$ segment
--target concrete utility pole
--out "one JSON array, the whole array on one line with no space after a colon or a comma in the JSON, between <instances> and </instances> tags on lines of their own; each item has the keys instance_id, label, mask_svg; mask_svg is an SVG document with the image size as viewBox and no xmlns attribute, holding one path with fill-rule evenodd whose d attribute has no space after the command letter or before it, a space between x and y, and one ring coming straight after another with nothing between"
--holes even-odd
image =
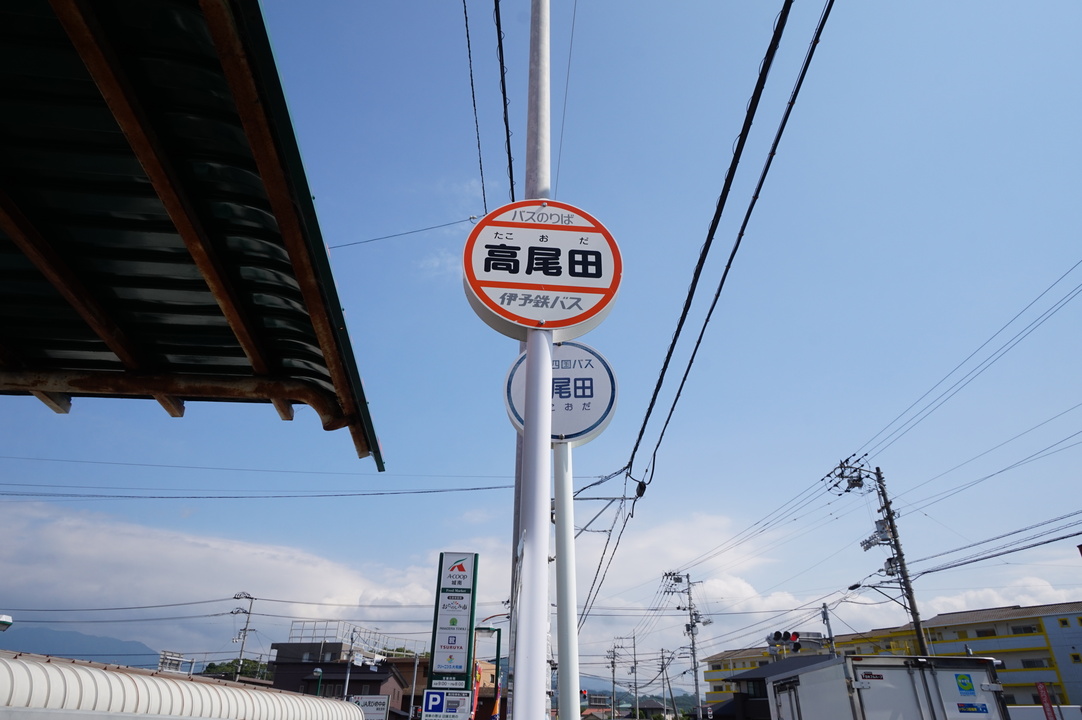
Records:
<instances>
[{"instance_id":1,"label":"concrete utility pole","mask_svg":"<svg viewBox=\"0 0 1082 720\"><path fill-rule=\"evenodd\" d=\"M611 707L610 718L615 718L616 708L615 691L616 693L615 670L616 665L615 660L616 655L614 646L611 650L607 652L607 656L610 661L611 673L612 673L611 686L611 694L610 703Z\"/></svg>"},{"instance_id":2,"label":"concrete utility pole","mask_svg":"<svg viewBox=\"0 0 1082 720\"><path fill-rule=\"evenodd\" d=\"M894 511L886 489L881 469L876 467L873 476L863 464L863 457L853 462L852 456L841 464L827 477L837 480L828 488L839 495L853 491L866 491L865 480L874 478L875 490L881 504L879 510L883 515L883 520L876 522L876 532L860 543L865 552L875 546L885 545L891 547L892 555L883 567L886 575L901 577L899 582L905 600L903 604L911 618L917 642L919 654L926 656L930 654L901 544ZM850 587L851 591L859 587L859 583Z\"/></svg>"},{"instance_id":3,"label":"concrete utility pole","mask_svg":"<svg viewBox=\"0 0 1082 720\"><path fill-rule=\"evenodd\" d=\"M245 626L241 632L239 641L241 645L239 654L237 668L233 680L238 682L240 675L243 661L243 657L247 636L249 632L249 628L252 608L254 602L254 598L246 592L240 592L234 595L234 599L249 599L249 604L248 609L236 608L231 614L246 614Z\"/></svg>"},{"instance_id":4,"label":"concrete utility pole","mask_svg":"<svg viewBox=\"0 0 1082 720\"><path fill-rule=\"evenodd\" d=\"M342 699L347 701L349 694L349 686L354 657L354 648L356 628L351 628L349 650L347 656L347 665Z\"/></svg>"},{"instance_id":5,"label":"concrete utility pole","mask_svg":"<svg viewBox=\"0 0 1082 720\"><path fill-rule=\"evenodd\" d=\"M822 603L822 618L827 630L828 642L831 656L836 655L836 650L835 641L831 627L829 613L827 603Z\"/></svg>"},{"instance_id":6,"label":"concrete utility pole","mask_svg":"<svg viewBox=\"0 0 1082 720\"><path fill-rule=\"evenodd\" d=\"M639 718L639 705L637 675L637 662L636 639L634 635L629 638L616 638L617 640L628 639L632 640L632 652L633 658L631 668L629 672L633 677L632 686L632 690L634 706L634 717ZM616 647L625 648L625 646L614 645L613 652L613 672L615 676L615 651ZM613 686L615 690L615 680Z\"/></svg>"},{"instance_id":7,"label":"concrete utility pole","mask_svg":"<svg viewBox=\"0 0 1082 720\"><path fill-rule=\"evenodd\" d=\"M897 528L894 511L886 491L884 479L880 467L875 467L876 486L882 505L881 509L887 522L891 546L894 553L893 557L900 575L902 588L906 598L914 629L920 654L926 656L930 654L925 637L912 585L905 561ZM891 563L888 561L888 575Z\"/></svg>"},{"instance_id":8,"label":"concrete utility pole","mask_svg":"<svg viewBox=\"0 0 1082 720\"><path fill-rule=\"evenodd\" d=\"M692 596L692 590L693 584L690 578L690 574L679 574L672 571L664 575L672 584L666 592L687 592L687 610L689 614L689 621L685 626L685 633L691 638L691 657L694 683L696 718L701 720L702 704L700 696L699 677L696 642L698 624L708 625L713 621L708 619L704 620L695 608ZM676 585L684 585L684 589L677 589Z\"/></svg>"}]
</instances>

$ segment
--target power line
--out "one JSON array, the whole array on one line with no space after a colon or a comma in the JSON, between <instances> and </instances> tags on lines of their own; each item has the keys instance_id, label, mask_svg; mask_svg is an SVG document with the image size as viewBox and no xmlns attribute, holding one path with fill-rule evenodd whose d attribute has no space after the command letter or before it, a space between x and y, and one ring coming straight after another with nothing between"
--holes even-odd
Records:
<instances>
[{"instance_id":1,"label":"power line","mask_svg":"<svg viewBox=\"0 0 1082 720\"><path fill-rule=\"evenodd\" d=\"M500 0L494 0L494 19L497 38L497 53L500 70L500 84L503 109L503 117L505 133L505 147L507 159L507 171L509 182L509 195L511 202L515 202L515 182L513 168L513 161L509 115L509 98L506 83L506 66L504 52L502 23L500 9Z\"/></svg>"},{"instance_id":2,"label":"power line","mask_svg":"<svg viewBox=\"0 0 1082 720\"><path fill-rule=\"evenodd\" d=\"M968 559L946 564L922 571L917 574L917 577L958 567L998 557L1049 544L1063 540L1082 536L1082 531L1078 531L1042 541L1029 544L1019 547L986 554Z\"/></svg>"},{"instance_id":3,"label":"power line","mask_svg":"<svg viewBox=\"0 0 1082 720\"><path fill-rule=\"evenodd\" d=\"M383 473L378 474L357 472L282 469L232 466L211 466L90 460L77 458L53 458L0 455L0 460L13 460L35 462L68 463L74 464L140 468L171 469L241 473L329 476L336 476L358 478L371 477L462 479L466 478L489 479L507 479L510 475L460 475L438 474L413 474L399 475ZM46 485L43 487L85 487L77 486ZM26 483L0 483L0 485L18 485Z\"/></svg>"},{"instance_id":4,"label":"power line","mask_svg":"<svg viewBox=\"0 0 1082 720\"><path fill-rule=\"evenodd\" d=\"M466 0L462 0L464 19L466 45L469 71L469 80L474 118L477 149L479 170L482 194L484 213L488 213L482 156L481 140L475 88L469 25L469 19Z\"/></svg>"},{"instance_id":5,"label":"power line","mask_svg":"<svg viewBox=\"0 0 1082 720\"><path fill-rule=\"evenodd\" d=\"M259 494L255 493L239 495L175 495L74 493L0 490L0 497L48 498L73 500L86 499L132 499L155 500L226 500L313 499L356 497L368 497L441 494L513 489L513 485L494 486L388 491L350 492L325 492L307 493L300 491L289 494Z\"/></svg>"},{"instance_id":6,"label":"power line","mask_svg":"<svg viewBox=\"0 0 1082 720\"><path fill-rule=\"evenodd\" d=\"M54 609L32 608L4 608L9 612L31 612L38 613L61 612L94 612L117 611L125 611L187 606L225 602L232 602L233 597L187 602L153 605L97 608L76 608Z\"/></svg>"},{"instance_id":7,"label":"power line","mask_svg":"<svg viewBox=\"0 0 1082 720\"><path fill-rule=\"evenodd\" d=\"M423 228L357 241L327 246L330 249L334 249L364 244L375 242L381 240L395 238L441 228L474 221L479 218L472 214L468 218Z\"/></svg>"},{"instance_id":8,"label":"power line","mask_svg":"<svg viewBox=\"0 0 1082 720\"><path fill-rule=\"evenodd\" d=\"M651 483L656 464L656 459L665 434L688 379L709 324L712 318L733 263L771 167L798 96L833 5L833 0L827 0L796 81L776 132L758 181L754 190L709 308L703 321L672 403L663 425L649 463L650 472L645 480L647 484ZM775 30L775 40L764 64L761 80L764 86L770 63L777 48L788 12L788 5L780 15ZM722 210L720 199L719 206L710 230L711 235L715 232ZM751 116L747 116L745 130L741 135L742 144L750 127ZM633 456L627 466L632 467ZM758 103L757 94L752 101ZM726 194L729 181L727 177Z\"/></svg>"},{"instance_id":9,"label":"power line","mask_svg":"<svg viewBox=\"0 0 1082 720\"><path fill-rule=\"evenodd\" d=\"M631 478L635 459L656 405L678 342L687 319L731 189L769 73L783 34L792 4L792 0L785 0L775 22L771 39L760 67L757 79L746 109L744 119L705 240L699 255L678 321L628 461L621 471ZM621 528L620 537L634 511L634 505L652 480L657 452L681 394L678 389L648 466L649 470L638 483L636 496ZM590 590L588 603L580 617L580 628L589 614L589 603L595 599L619 546L618 537L607 560L603 555ZM789 107L791 106L804 76L811 54L810 50ZM812 46L816 45L826 19L826 11L817 28ZM680 386L681 391L695 356L689 362ZM739 244L739 237L730 255L730 266ZM784 121L776 136L776 143L784 126ZM603 564L606 574L599 575ZM834 1L828 0L827 9ZM746 218L751 216L750 206ZM728 265L722 283L728 272Z\"/></svg>"},{"instance_id":10,"label":"power line","mask_svg":"<svg viewBox=\"0 0 1082 720\"><path fill-rule=\"evenodd\" d=\"M1074 512L1063 515L1013 531L957 548L932 555L913 561L914 562L923 562L940 557L958 552L1024 532L1038 528L1038 527L1062 520L1082 514L1082 509ZM1048 532L1053 532L1056 530L1052 530Z\"/></svg>"},{"instance_id":11,"label":"power line","mask_svg":"<svg viewBox=\"0 0 1082 720\"><path fill-rule=\"evenodd\" d=\"M572 7L572 12L568 50L567 68L565 77L560 129L557 153L556 169L553 186L553 197L558 197L558 188L562 158L563 141L566 124L569 88L570 84L572 63L577 15L577 6L578 0L574 0Z\"/></svg>"},{"instance_id":12,"label":"power line","mask_svg":"<svg viewBox=\"0 0 1082 720\"><path fill-rule=\"evenodd\" d=\"M782 36L793 0L785 0L779 15L751 97L746 110L743 124L731 159L708 231L697 261L683 306L645 415L626 467L629 474L633 469L634 461L662 387L677 344L690 311L691 306L720 222L751 127L765 86L766 80Z\"/></svg>"},{"instance_id":13,"label":"power line","mask_svg":"<svg viewBox=\"0 0 1082 720\"><path fill-rule=\"evenodd\" d=\"M1082 264L1081 259L1052 283L935 384L858 449L857 454L869 447L868 454L883 452L966 386L1073 299L1082 291L1082 284L1076 286L1028 325L1004 343L965 375L925 405L907 420L877 442L879 438L956 373L1069 275Z\"/></svg>"}]
</instances>

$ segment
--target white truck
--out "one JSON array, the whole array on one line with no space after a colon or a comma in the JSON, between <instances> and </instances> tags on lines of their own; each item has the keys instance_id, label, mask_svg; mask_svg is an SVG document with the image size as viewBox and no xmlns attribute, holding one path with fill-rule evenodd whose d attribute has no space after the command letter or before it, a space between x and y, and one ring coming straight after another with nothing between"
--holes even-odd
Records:
<instances>
[{"instance_id":1,"label":"white truck","mask_svg":"<svg viewBox=\"0 0 1082 720\"><path fill-rule=\"evenodd\" d=\"M1009 716L995 668L995 662L992 658L965 657L886 656L879 655L824 658L824 662L806 665L787 675L783 672L767 679L766 688L771 720L945 720L956 718L973 718L977 720L1007 720Z\"/></svg>"}]
</instances>

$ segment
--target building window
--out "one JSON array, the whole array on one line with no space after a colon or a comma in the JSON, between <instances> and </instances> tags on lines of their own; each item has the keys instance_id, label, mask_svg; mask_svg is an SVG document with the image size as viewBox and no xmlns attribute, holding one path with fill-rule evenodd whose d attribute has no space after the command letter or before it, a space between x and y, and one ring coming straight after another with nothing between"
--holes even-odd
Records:
<instances>
[{"instance_id":1,"label":"building window","mask_svg":"<svg viewBox=\"0 0 1082 720\"><path fill-rule=\"evenodd\" d=\"M1039 626L1035 625L1021 625L1019 626L1012 626L1011 631L1012 634L1033 634L1038 633L1041 631Z\"/></svg>"},{"instance_id":2,"label":"building window","mask_svg":"<svg viewBox=\"0 0 1082 720\"><path fill-rule=\"evenodd\" d=\"M1069 624L1069 619L1065 618L1061 618L1058 620L1060 627L1065 627L1063 628L1069 627L1070 623Z\"/></svg>"},{"instance_id":3,"label":"building window","mask_svg":"<svg viewBox=\"0 0 1082 720\"><path fill-rule=\"evenodd\" d=\"M1001 697L1003 697L1004 703L1008 705L1015 705L1015 696L1012 694L1005 694Z\"/></svg>"},{"instance_id":4,"label":"building window","mask_svg":"<svg viewBox=\"0 0 1082 720\"><path fill-rule=\"evenodd\" d=\"M979 638L984 637L995 637L997 634L995 628L991 628L989 629L977 629L975 632L975 636Z\"/></svg>"},{"instance_id":5,"label":"building window","mask_svg":"<svg viewBox=\"0 0 1082 720\"><path fill-rule=\"evenodd\" d=\"M302 654L301 662L311 662L312 660L312 655L310 652L306 652Z\"/></svg>"},{"instance_id":6,"label":"building window","mask_svg":"<svg viewBox=\"0 0 1082 720\"><path fill-rule=\"evenodd\" d=\"M1071 653L1071 659L1073 663L1082 663L1082 654L1076 653Z\"/></svg>"},{"instance_id":7,"label":"building window","mask_svg":"<svg viewBox=\"0 0 1082 720\"><path fill-rule=\"evenodd\" d=\"M965 630L958 630L957 633L957 639L967 639L968 637L968 632Z\"/></svg>"},{"instance_id":8,"label":"building window","mask_svg":"<svg viewBox=\"0 0 1082 720\"><path fill-rule=\"evenodd\" d=\"M1047 661L1044 659L1037 658L1039 659L1022 659L1021 663L1023 668L1028 669L1048 667Z\"/></svg>"}]
</instances>

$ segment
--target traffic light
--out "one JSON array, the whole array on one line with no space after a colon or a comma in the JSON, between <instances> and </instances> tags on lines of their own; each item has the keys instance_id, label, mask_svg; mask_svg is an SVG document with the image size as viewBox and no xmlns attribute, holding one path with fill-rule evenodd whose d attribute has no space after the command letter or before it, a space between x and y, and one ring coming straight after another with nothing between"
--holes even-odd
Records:
<instances>
[{"instance_id":1,"label":"traffic light","mask_svg":"<svg viewBox=\"0 0 1082 720\"><path fill-rule=\"evenodd\" d=\"M798 632L783 631L776 631L771 635L767 635L767 639L768 645L776 647L780 646L785 648L792 652L799 652L802 644L798 641L800 636Z\"/></svg>"}]
</instances>

